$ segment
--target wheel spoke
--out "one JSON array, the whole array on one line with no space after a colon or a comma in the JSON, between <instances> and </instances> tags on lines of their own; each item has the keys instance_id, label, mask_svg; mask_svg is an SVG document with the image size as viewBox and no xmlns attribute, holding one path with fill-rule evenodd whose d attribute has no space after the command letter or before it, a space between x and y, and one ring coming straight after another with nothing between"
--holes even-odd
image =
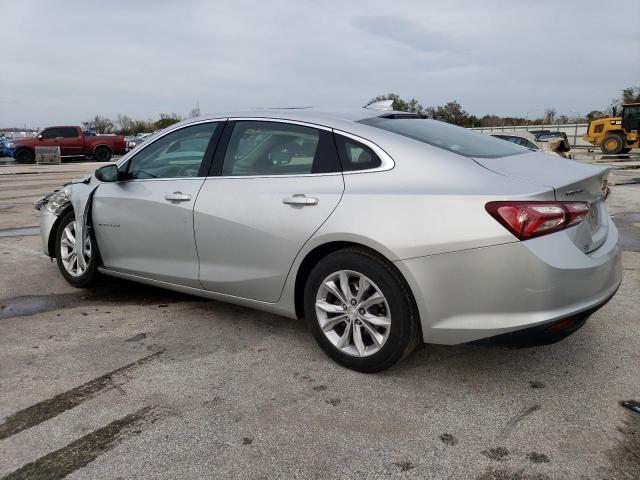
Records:
<instances>
[{"instance_id":1,"label":"wheel spoke","mask_svg":"<svg viewBox=\"0 0 640 480\"><path fill-rule=\"evenodd\" d=\"M325 332L332 330L335 326L346 321L347 317L348 316L344 315L337 315L339 316L332 317L325 320L323 324L321 324L321 329Z\"/></svg>"},{"instance_id":2,"label":"wheel spoke","mask_svg":"<svg viewBox=\"0 0 640 480\"><path fill-rule=\"evenodd\" d=\"M348 323L343 334L339 339L336 346L341 349L346 348L349 344L349 340L351 335L352 327L352 322Z\"/></svg>"},{"instance_id":3,"label":"wheel spoke","mask_svg":"<svg viewBox=\"0 0 640 480\"><path fill-rule=\"evenodd\" d=\"M362 308L366 310L367 309L372 306L380 303L385 301L385 298L377 291L376 290L373 294L361 302L358 306L359 309Z\"/></svg>"},{"instance_id":4,"label":"wheel spoke","mask_svg":"<svg viewBox=\"0 0 640 480\"><path fill-rule=\"evenodd\" d=\"M66 240L75 246L76 242L75 237L70 230L68 226L66 229L65 227L64 233Z\"/></svg>"},{"instance_id":5,"label":"wheel spoke","mask_svg":"<svg viewBox=\"0 0 640 480\"><path fill-rule=\"evenodd\" d=\"M375 326L384 327L389 327L391 324L391 319L385 316L378 316L370 314L367 314L361 317L366 322Z\"/></svg>"},{"instance_id":6,"label":"wheel spoke","mask_svg":"<svg viewBox=\"0 0 640 480\"><path fill-rule=\"evenodd\" d=\"M361 325L355 324L353 326L353 335L354 343L358 352L360 356L364 355L365 350L365 346L362 337L362 329Z\"/></svg>"},{"instance_id":7,"label":"wheel spoke","mask_svg":"<svg viewBox=\"0 0 640 480\"><path fill-rule=\"evenodd\" d=\"M74 253L74 252L75 251L71 250L66 253L63 253L62 256L62 260L66 261L70 261L69 260Z\"/></svg>"},{"instance_id":8,"label":"wheel spoke","mask_svg":"<svg viewBox=\"0 0 640 480\"><path fill-rule=\"evenodd\" d=\"M351 300L352 296L350 289L346 272L342 271L341 271L339 275L340 285L343 295L347 302Z\"/></svg>"},{"instance_id":9,"label":"wheel spoke","mask_svg":"<svg viewBox=\"0 0 640 480\"><path fill-rule=\"evenodd\" d=\"M347 304L347 300L342 293L337 287L337 286L334 280L323 283L323 287L325 288L335 296L340 301L344 304L346 305Z\"/></svg>"},{"instance_id":10,"label":"wheel spoke","mask_svg":"<svg viewBox=\"0 0 640 480\"><path fill-rule=\"evenodd\" d=\"M384 340L384 336L380 333L370 326L366 320L362 320L362 324L365 329L369 334L376 346L381 347Z\"/></svg>"},{"instance_id":11,"label":"wheel spoke","mask_svg":"<svg viewBox=\"0 0 640 480\"><path fill-rule=\"evenodd\" d=\"M370 285L369 281L364 276L360 276L358 283L358 291L356 297L357 304L358 303L360 303L365 292L369 287Z\"/></svg>"},{"instance_id":12,"label":"wheel spoke","mask_svg":"<svg viewBox=\"0 0 640 480\"><path fill-rule=\"evenodd\" d=\"M315 306L325 312L330 313L340 313L340 314L344 313L344 308L340 305L336 305L329 303L325 300L320 300L316 302Z\"/></svg>"},{"instance_id":13,"label":"wheel spoke","mask_svg":"<svg viewBox=\"0 0 640 480\"><path fill-rule=\"evenodd\" d=\"M72 249L74 248L74 246L70 241L65 238L61 238L61 246Z\"/></svg>"}]
</instances>

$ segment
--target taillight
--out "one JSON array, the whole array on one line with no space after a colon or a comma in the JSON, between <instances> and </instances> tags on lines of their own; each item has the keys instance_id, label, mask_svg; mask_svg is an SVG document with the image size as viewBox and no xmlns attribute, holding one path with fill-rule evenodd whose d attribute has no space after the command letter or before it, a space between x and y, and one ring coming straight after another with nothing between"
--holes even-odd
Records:
<instances>
[{"instance_id":1,"label":"taillight","mask_svg":"<svg viewBox=\"0 0 640 480\"><path fill-rule=\"evenodd\" d=\"M555 232L578 224L587 216L590 210L589 204L584 202L557 202L535 201L495 201L486 204L485 209L514 235L521 240L532 238Z\"/></svg>"}]
</instances>

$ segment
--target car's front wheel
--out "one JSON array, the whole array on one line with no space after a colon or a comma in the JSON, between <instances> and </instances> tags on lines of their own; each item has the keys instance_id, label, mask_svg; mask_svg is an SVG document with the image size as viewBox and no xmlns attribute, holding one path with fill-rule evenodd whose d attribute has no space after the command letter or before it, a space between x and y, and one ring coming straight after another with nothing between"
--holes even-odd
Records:
<instances>
[{"instance_id":1,"label":"car's front wheel","mask_svg":"<svg viewBox=\"0 0 640 480\"><path fill-rule=\"evenodd\" d=\"M96 282L99 276L97 261L95 250L92 246L92 240L88 234L83 246L79 246L76 240L76 231L77 225L75 217L75 213L71 211L62 218L56 233L55 251L57 264L60 271L66 280L72 285L79 288L84 288L90 286ZM81 254L84 260L84 265L78 260Z\"/></svg>"},{"instance_id":2,"label":"car's front wheel","mask_svg":"<svg viewBox=\"0 0 640 480\"><path fill-rule=\"evenodd\" d=\"M420 341L419 319L411 294L397 270L390 263L371 252L358 248L348 248L330 254L318 263L311 272L306 284L304 300L305 316L316 339L325 352L337 362L349 368L363 372L376 372L390 367L411 352Z\"/></svg>"}]
</instances>

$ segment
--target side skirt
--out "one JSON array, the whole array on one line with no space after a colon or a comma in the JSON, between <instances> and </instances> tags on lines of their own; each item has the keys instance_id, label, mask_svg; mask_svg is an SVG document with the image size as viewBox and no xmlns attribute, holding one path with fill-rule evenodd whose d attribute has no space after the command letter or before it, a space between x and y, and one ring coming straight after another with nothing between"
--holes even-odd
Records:
<instances>
[{"instance_id":1,"label":"side skirt","mask_svg":"<svg viewBox=\"0 0 640 480\"><path fill-rule=\"evenodd\" d=\"M206 290L153 279L136 275L110 270L104 267L98 267L99 272L105 275L163 288L187 294L238 305L279 315L290 318L296 319L295 308L286 308L286 306L278 303L270 303L229 295L217 293Z\"/></svg>"}]
</instances>

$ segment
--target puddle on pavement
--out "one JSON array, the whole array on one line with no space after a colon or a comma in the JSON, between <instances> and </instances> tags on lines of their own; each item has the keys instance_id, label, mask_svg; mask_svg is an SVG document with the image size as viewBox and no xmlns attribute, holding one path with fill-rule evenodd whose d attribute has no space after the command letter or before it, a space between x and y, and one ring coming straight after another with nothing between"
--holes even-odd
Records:
<instances>
[{"instance_id":1,"label":"puddle on pavement","mask_svg":"<svg viewBox=\"0 0 640 480\"><path fill-rule=\"evenodd\" d=\"M36 227L26 227L7 229L0 229L0 238L5 237L30 236L40 235L40 231L39 227L35 226Z\"/></svg>"},{"instance_id":2,"label":"puddle on pavement","mask_svg":"<svg viewBox=\"0 0 640 480\"><path fill-rule=\"evenodd\" d=\"M23 316L28 316L67 308L102 305L106 306L121 305L136 305L140 306L155 305L166 305L181 302L206 302L207 300L200 297L196 297L151 286L114 279L105 279L106 285L72 293L41 295L29 295L0 299L0 319L4 319Z\"/></svg>"}]
</instances>

